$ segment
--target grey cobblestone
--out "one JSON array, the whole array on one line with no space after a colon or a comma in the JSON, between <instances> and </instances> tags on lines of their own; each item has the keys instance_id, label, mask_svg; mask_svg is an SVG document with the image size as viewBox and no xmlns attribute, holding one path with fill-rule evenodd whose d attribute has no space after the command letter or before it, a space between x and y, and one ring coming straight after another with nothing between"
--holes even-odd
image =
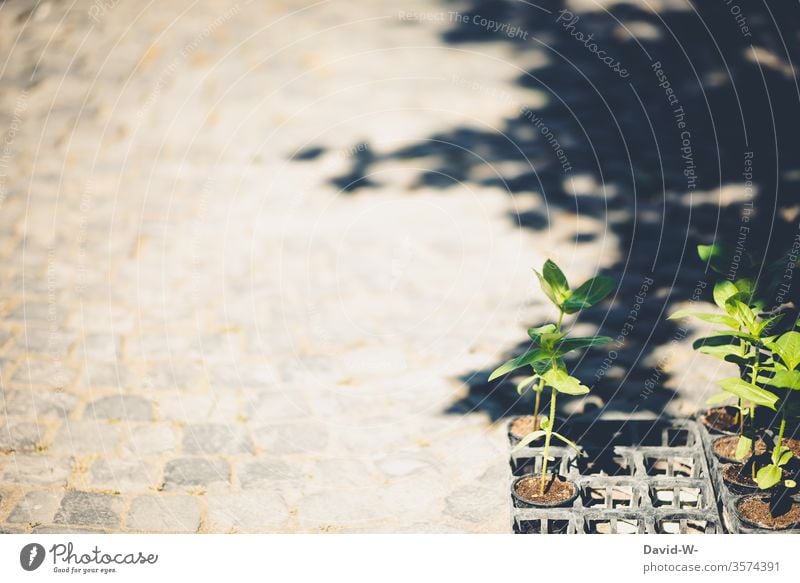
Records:
<instances>
[{"instance_id":1,"label":"grey cobblestone","mask_svg":"<svg viewBox=\"0 0 800 583\"><path fill-rule=\"evenodd\" d=\"M9 516L7 521L11 523L45 524L53 522L55 514L59 507L61 499L61 494L56 492L44 491L33 491L26 494L22 500L18 503Z\"/></svg>"},{"instance_id":2,"label":"grey cobblestone","mask_svg":"<svg viewBox=\"0 0 800 583\"><path fill-rule=\"evenodd\" d=\"M220 532L267 532L285 528L289 515L288 509L283 499L279 494L272 492L259 492L222 496L210 496L208 502L208 511L209 529Z\"/></svg>"},{"instance_id":3,"label":"grey cobblestone","mask_svg":"<svg viewBox=\"0 0 800 583\"><path fill-rule=\"evenodd\" d=\"M152 406L149 401L141 397L126 395L113 395L98 399L89 403L84 413L84 418L91 419L121 419L137 421L149 421L153 418Z\"/></svg>"},{"instance_id":4,"label":"grey cobblestone","mask_svg":"<svg viewBox=\"0 0 800 583\"><path fill-rule=\"evenodd\" d=\"M61 524L107 528L115 528L119 526L123 502L119 496L77 491L66 491L54 519L55 524Z\"/></svg>"},{"instance_id":5,"label":"grey cobblestone","mask_svg":"<svg viewBox=\"0 0 800 583\"><path fill-rule=\"evenodd\" d=\"M183 447L184 454L233 454L250 452L252 448L249 438L242 426L237 426L214 424L204 424L200 425L190 425L184 428Z\"/></svg>"},{"instance_id":6,"label":"grey cobblestone","mask_svg":"<svg viewBox=\"0 0 800 583\"><path fill-rule=\"evenodd\" d=\"M142 496L134 499L126 519L126 528L133 530L138 530L150 532L170 532L183 533L196 532L200 526L201 516L198 499L191 496L174 495L172 496Z\"/></svg>"},{"instance_id":7,"label":"grey cobblestone","mask_svg":"<svg viewBox=\"0 0 800 583\"><path fill-rule=\"evenodd\" d=\"M77 455L95 453L109 453L115 450L120 440L122 428L117 424L110 424L106 421L82 420L83 421L65 420L49 447L49 450L60 454Z\"/></svg>"},{"instance_id":8,"label":"grey cobblestone","mask_svg":"<svg viewBox=\"0 0 800 583\"><path fill-rule=\"evenodd\" d=\"M51 456L35 455L15 455L10 457L3 470L2 478L3 482L18 484L47 485L58 487L66 485L69 476L72 468L72 461L68 458L56 458Z\"/></svg>"},{"instance_id":9,"label":"grey cobblestone","mask_svg":"<svg viewBox=\"0 0 800 583\"><path fill-rule=\"evenodd\" d=\"M214 486L229 484L230 475L230 464L225 460L194 457L186 457L173 460L167 463L164 472L164 482L163 489L168 490L195 490L199 488L205 489Z\"/></svg>"},{"instance_id":10,"label":"grey cobblestone","mask_svg":"<svg viewBox=\"0 0 800 583\"><path fill-rule=\"evenodd\" d=\"M99 459L92 464L90 470L90 481L92 488L100 490L110 490L120 492L139 492L158 487L161 474L158 464L140 459Z\"/></svg>"},{"instance_id":11,"label":"grey cobblestone","mask_svg":"<svg viewBox=\"0 0 800 583\"><path fill-rule=\"evenodd\" d=\"M0 426L0 453L19 452L33 452L37 450L41 441L41 435L42 429L37 425L33 423L13 423Z\"/></svg>"}]
</instances>

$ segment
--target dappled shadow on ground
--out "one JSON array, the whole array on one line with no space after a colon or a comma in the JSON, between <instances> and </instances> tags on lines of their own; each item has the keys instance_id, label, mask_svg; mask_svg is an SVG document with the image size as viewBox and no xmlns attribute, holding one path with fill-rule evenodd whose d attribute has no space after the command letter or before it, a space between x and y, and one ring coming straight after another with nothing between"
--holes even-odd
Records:
<instances>
[{"instance_id":1,"label":"dappled shadow on ground","mask_svg":"<svg viewBox=\"0 0 800 583\"><path fill-rule=\"evenodd\" d=\"M460 183L500 187L510 195L540 195L539 209L509 218L524 229L547 230L551 221L580 214L601 220L618 243L614 263L600 270L621 282L613 301L582 316L602 333L617 338L625 328L630 334L609 349L596 349L576 364L579 376L593 385L605 411L662 411L674 393L661 387L668 376L660 359L673 341L682 339L682 329L664 318L674 304L698 295L707 300L714 277L696 257L695 245L715 240L750 251L757 259L756 271L789 249L798 233L800 146L796 125L799 92L793 64L798 62L796 37L800 31L800 7L786 3L727 3L716 0L696 1L692 8L678 0L664 0L649 8L647 3L605 3L607 11L591 1L594 11L562 12L569 7L559 0L531 3L471 0L469 10L460 2L445 5L445 10L461 10L462 15L442 37L453 46L481 43L509 43L522 61L527 51L544 51L548 62L519 76L516 83L548 94L545 105L523 106L495 132L459 126L385 154L355 156L350 171L332 181L346 195L366 195L375 187L367 178L374 164L394 160L425 160L429 170L420 172L415 182L420 188L457 189ZM455 413L484 410L494 418L528 410L511 387L486 383L491 367L464 375L470 394L448 409ZM509 38L478 24L482 18L515 26L527 34ZM491 176L485 165L518 162L526 171ZM772 296L773 303L797 298L798 280L786 271L790 288ZM597 244L597 234L575 232L577 245ZM482 82L477 69L475 80L462 80L468 92ZM632 321L631 315L638 298L645 297ZM507 356L524 351L523 343Z\"/></svg>"}]
</instances>

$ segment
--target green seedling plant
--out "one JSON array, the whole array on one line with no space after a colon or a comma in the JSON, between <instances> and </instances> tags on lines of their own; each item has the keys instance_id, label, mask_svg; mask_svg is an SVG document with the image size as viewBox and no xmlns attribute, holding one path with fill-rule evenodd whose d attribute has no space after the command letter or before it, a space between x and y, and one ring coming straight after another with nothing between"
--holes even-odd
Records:
<instances>
[{"instance_id":1,"label":"green seedling plant","mask_svg":"<svg viewBox=\"0 0 800 583\"><path fill-rule=\"evenodd\" d=\"M570 337L563 327L564 316L575 314L602 301L615 289L615 283L611 278L604 276L593 277L574 289L570 288L567 278L559 267L548 258L540 272L534 269L542 290L558 312L557 322L529 329L528 334L531 340L531 347L522 355L508 361L493 371L489 377L490 381L512 372L530 367L531 374L522 379L517 385L517 390L521 394L528 389L535 391L534 418L533 431L524 437L512 451L516 451L545 436L544 456L540 485L540 495L544 495L551 441L554 437L580 453L582 448L553 429L556 411L557 397L559 393L578 396L588 394L591 390L568 372L563 357L570 352L611 342L611 338L602 336ZM549 388L550 392L549 415L539 418L542 393Z\"/></svg>"},{"instance_id":2,"label":"green seedling plant","mask_svg":"<svg viewBox=\"0 0 800 583\"><path fill-rule=\"evenodd\" d=\"M784 434L787 422L787 416L796 411L797 407L790 401L790 397L794 391L800 391L800 336L800 332L792 330L767 343L768 348L772 351L771 365L767 369L767 374L772 374L771 378L767 376L763 381L774 387L785 390L785 395L782 400L780 408L780 421L778 435L771 454L771 462L757 470L756 481L760 489L767 490L781 483L783 476L783 469L793 457L791 450L783 444Z\"/></svg>"},{"instance_id":3,"label":"green seedling plant","mask_svg":"<svg viewBox=\"0 0 800 583\"><path fill-rule=\"evenodd\" d=\"M744 459L754 449L753 421L756 408L760 406L775 410L778 396L765 388L760 374L767 363L764 352L774 337L769 336L769 331L782 315L762 317L762 306L753 300L755 296L755 287L751 279L742 279L735 281L721 280L714 285L713 298L720 312L709 313L679 310L671 315L670 319L693 317L720 327L709 336L696 341L693 346L698 351L738 365L739 376L726 378L718 382L723 392L708 400L709 405L719 405L735 397L738 414L739 436L736 453L736 459ZM748 418L751 424L746 432L745 423Z\"/></svg>"}]
</instances>

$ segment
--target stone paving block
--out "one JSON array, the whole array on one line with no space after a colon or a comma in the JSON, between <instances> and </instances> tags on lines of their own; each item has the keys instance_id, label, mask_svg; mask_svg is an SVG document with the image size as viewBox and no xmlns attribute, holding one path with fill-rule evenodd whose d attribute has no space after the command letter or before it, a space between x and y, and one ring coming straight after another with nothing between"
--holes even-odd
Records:
<instances>
[{"instance_id":1,"label":"stone paving block","mask_svg":"<svg viewBox=\"0 0 800 583\"><path fill-rule=\"evenodd\" d=\"M46 524L53 521L55 514L59 507L62 496L61 491L34 491L26 493L23 498L15 507L7 519L8 522L13 523Z\"/></svg>"},{"instance_id":2,"label":"stone paving block","mask_svg":"<svg viewBox=\"0 0 800 583\"><path fill-rule=\"evenodd\" d=\"M113 452L119 443L122 429L120 424L111 424L104 420L86 420L78 421L66 419L47 450L57 453L71 455L78 455L94 453L103 453L107 454Z\"/></svg>"},{"instance_id":3,"label":"stone paving block","mask_svg":"<svg viewBox=\"0 0 800 583\"><path fill-rule=\"evenodd\" d=\"M224 460L195 457L183 457L168 462L165 467L163 490L194 490L200 488L208 488L228 484L230 477L230 467L228 462Z\"/></svg>"},{"instance_id":4,"label":"stone paving block","mask_svg":"<svg viewBox=\"0 0 800 583\"><path fill-rule=\"evenodd\" d=\"M189 425L184 428L183 439L183 451L187 454L227 454L246 453L252 451L252 446L243 426L215 424L201 424L197 425Z\"/></svg>"},{"instance_id":5,"label":"stone paving block","mask_svg":"<svg viewBox=\"0 0 800 583\"><path fill-rule=\"evenodd\" d=\"M282 484L292 483L299 484L303 481L305 474L296 464L292 464L276 459L261 459L243 464L238 473L239 479L242 489L264 489L275 488Z\"/></svg>"},{"instance_id":6,"label":"stone paving block","mask_svg":"<svg viewBox=\"0 0 800 583\"><path fill-rule=\"evenodd\" d=\"M115 528L119 526L123 502L122 498L118 496L78 491L67 491L64 495L54 520L55 524L62 524L106 528Z\"/></svg>"},{"instance_id":7,"label":"stone paving block","mask_svg":"<svg viewBox=\"0 0 800 583\"><path fill-rule=\"evenodd\" d=\"M141 387L146 390L174 393L178 391L192 391L197 392L205 389L208 382L208 371L205 363L200 363L184 360L186 355L175 355L179 358L168 361L158 361L150 362L144 371Z\"/></svg>"},{"instance_id":8,"label":"stone paving block","mask_svg":"<svg viewBox=\"0 0 800 583\"><path fill-rule=\"evenodd\" d=\"M35 452L40 444L43 436L44 428L34 423L18 422L13 422L0 426L0 453L19 452Z\"/></svg>"},{"instance_id":9,"label":"stone paving block","mask_svg":"<svg viewBox=\"0 0 800 583\"><path fill-rule=\"evenodd\" d=\"M275 424L259 427L253 430L253 438L256 446L268 454L319 453L324 451L329 441L329 431L326 425L319 423L300 422L289 424Z\"/></svg>"},{"instance_id":10,"label":"stone paving block","mask_svg":"<svg viewBox=\"0 0 800 583\"><path fill-rule=\"evenodd\" d=\"M262 392L247 401L244 408L244 416L255 423L280 420L279 421L306 416L310 413L310 407L302 396L296 393L291 395L282 392L278 393L272 392Z\"/></svg>"},{"instance_id":11,"label":"stone paving block","mask_svg":"<svg viewBox=\"0 0 800 583\"><path fill-rule=\"evenodd\" d=\"M227 495L212 495L208 497L208 528L215 532L270 532L285 526L289 516L289 511L281 495L273 492L259 492Z\"/></svg>"},{"instance_id":12,"label":"stone paving block","mask_svg":"<svg viewBox=\"0 0 800 583\"><path fill-rule=\"evenodd\" d=\"M170 496L141 496L134 499L125 522L125 528L150 532L164 532L187 533L196 532L200 526L201 516L198 498L192 496L172 495Z\"/></svg>"},{"instance_id":13,"label":"stone paving block","mask_svg":"<svg viewBox=\"0 0 800 583\"><path fill-rule=\"evenodd\" d=\"M277 378L275 371L271 366L263 364L243 364L239 363L227 364L221 364L213 363L210 369L210 380L211 386L229 389L244 388L255 389L275 387Z\"/></svg>"},{"instance_id":14,"label":"stone paving block","mask_svg":"<svg viewBox=\"0 0 800 583\"><path fill-rule=\"evenodd\" d=\"M169 394L161 395L157 397L159 415L162 419L184 423L201 423L207 421L211 415L217 398L211 393L198 394L175 392Z\"/></svg>"},{"instance_id":15,"label":"stone paving block","mask_svg":"<svg viewBox=\"0 0 800 583\"><path fill-rule=\"evenodd\" d=\"M2 481L19 484L48 485L55 487L65 486L72 469L72 461L68 458L57 458L52 456L36 455L15 455L5 464L2 475Z\"/></svg>"},{"instance_id":16,"label":"stone paving block","mask_svg":"<svg viewBox=\"0 0 800 583\"><path fill-rule=\"evenodd\" d=\"M84 419L113 419L135 421L150 421L153 416L153 407L150 401L142 397L130 395L113 395L100 398L89 403L84 412Z\"/></svg>"},{"instance_id":17,"label":"stone paving block","mask_svg":"<svg viewBox=\"0 0 800 583\"><path fill-rule=\"evenodd\" d=\"M20 417L26 417L30 419L59 419L67 417L75 409L79 400L77 396L71 393L55 391L44 391L32 389L28 390L13 390L8 392L5 399L6 409L6 415Z\"/></svg>"},{"instance_id":18,"label":"stone paving block","mask_svg":"<svg viewBox=\"0 0 800 583\"><path fill-rule=\"evenodd\" d=\"M123 428L124 443L123 448L125 456L144 456L164 453L174 451L179 443L178 437L180 432L178 428L167 422L161 422L135 426L131 425Z\"/></svg>"},{"instance_id":19,"label":"stone paving block","mask_svg":"<svg viewBox=\"0 0 800 583\"><path fill-rule=\"evenodd\" d=\"M76 371L61 361L41 360L43 361L24 361L17 369L11 378L11 385L22 388L37 387L52 389L63 389L68 387L77 376Z\"/></svg>"},{"instance_id":20,"label":"stone paving block","mask_svg":"<svg viewBox=\"0 0 800 583\"><path fill-rule=\"evenodd\" d=\"M158 487L161 474L160 465L153 461L147 461L140 459L122 458L124 459L99 459L92 464L90 470L90 482L93 489L101 489L122 492L139 492Z\"/></svg>"},{"instance_id":21,"label":"stone paving block","mask_svg":"<svg viewBox=\"0 0 800 583\"><path fill-rule=\"evenodd\" d=\"M137 370L126 364L118 362L109 362L93 360L87 363L77 384L83 389L108 388L122 390L127 390L138 389L141 385L141 374Z\"/></svg>"},{"instance_id":22,"label":"stone paving block","mask_svg":"<svg viewBox=\"0 0 800 583\"><path fill-rule=\"evenodd\" d=\"M307 495L300 502L298 512L300 526L307 529L324 528L333 525L344 527L355 526L359 523L372 520L387 519L393 517L393 510L382 503L378 487L369 489L339 489Z\"/></svg>"}]
</instances>

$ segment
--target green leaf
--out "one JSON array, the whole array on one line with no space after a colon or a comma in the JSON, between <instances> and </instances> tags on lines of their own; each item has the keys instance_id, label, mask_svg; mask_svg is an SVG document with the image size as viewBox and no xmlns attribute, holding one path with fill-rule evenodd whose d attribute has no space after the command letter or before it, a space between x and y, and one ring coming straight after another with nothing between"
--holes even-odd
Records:
<instances>
[{"instance_id":1,"label":"green leaf","mask_svg":"<svg viewBox=\"0 0 800 583\"><path fill-rule=\"evenodd\" d=\"M581 447L572 441L571 441L557 432L553 431L551 434L551 436L556 438L577 451L581 453Z\"/></svg>"},{"instance_id":2,"label":"green leaf","mask_svg":"<svg viewBox=\"0 0 800 583\"><path fill-rule=\"evenodd\" d=\"M765 380L766 384L780 388L796 390L800 390L800 371L796 370L783 370L775 373L773 377Z\"/></svg>"},{"instance_id":3,"label":"green leaf","mask_svg":"<svg viewBox=\"0 0 800 583\"><path fill-rule=\"evenodd\" d=\"M719 381L719 385L727 392L747 401L750 401L757 405L765 406L773 410L776 409L775 404L778 398L776 395L756 385L747 382L737 377L731 377Z\"/></svg>"},{"instance_id":4,"label":"green leaf","mask_svg":"<svg viewBox=\"0 0 800 583\"><path fill-rule=\"evenodd\" d=\"M519 368L529 365L532 365L537 362L549 359L550 357L546 352L540 349L534 349L514 359L508 361L493 371L489 378L489 382L501 376Z\"/></svg>"},{"instance_id":5,"label":"green leaf","mask_svg":"<svg viewBox=\"0 0 800 583\"><path fill-rule=\"evenodd\" d=\"M589 393L590 389L584 385L577 379L571 376L564 370L556 368L548 370L543 376L546 384L559 392L571 395L581 395Z\"/></svg>"},{"instance_id":6,"label":"green leaf","mask_svg":"<svg viewBox=\"0 0 800 583\"><path fill-rule=\"evenodd\" d=\"M553 324L548 324L538 327L529 328L528 333L529 337L536 343L539 343L542 335L554 332L556 330L556 326Z\"/></svg>"},{"instance_id":7,"label":"green leaf","mask_svg":"<svg viewBox=\"0 0 800 583\"><path fill-rule=\"evenodd\" d=\"M792 451L788 447L776 445L773 449L771 458L774 464L780 467L786 465L793 456Z\"/></svg>"},{"instance_id":8,"label":"green leaf","mask_svg":"<svg viewBox=\"0 0 800 583\"><path fill-rule=\"evenodd\" d=\"M732 395L726 392L721 392L707 399L706 403L710 405L718 405L724 403L728 401L732 398Z\"/></svg>"},{"instance_id":9,"label":"green leaf","mask_svg":"<svg viewBox=\"0 0 800 583\"><path fill-rule=\"evenodd\" d=\"M758 470L756 477L756 481L758 484L759 488L765 490L771 488L780 482L782 476L782 472L781 468L770 463L769 465L765 466Z\"/></svg>"},{"instance_id":10,"label":"green leaf","mask_svg":"<svg viewBox=\"0 0 800 583\"><path fill-rule=\"evenodd\" d=\"M606 276L598 276L588 280L572 292L563 305L564 311L569 314L574 313L582 309L590 307L595 305L607 297L615 289L616 285L615 281L611 278Z\"/></svg>"},{"instance_id":11,"label":"green leaf","mask_svg":"<svg viewBox=\"0 0 800 583\"><path fill-rule=\"evenodd\" d=\"M725 280L721 280L715 284L713 291L713 299L717 306L724 310L727 310L727 301L739 293L739 289L731 281Z\"/></svg>"},{"instance_id":12,"label":"green leaf","mask_svg":"<svg viewBox=\"0 0 800 583\"><path fill-rule=\"evenodd\" d=\"M769 346L775 351L789 370L795 370L800 364L800 332L794 331L789 331L782 335Z\"/></svg>"},{"instance_id":13,"label":"green leaf","mask_svg":"<svg viewBox=\"0 0 800 583\"><path fill-rule=\"evenodd\" d=\"M538 378L537 374L532 376L522 378L517 384L517 390L518 394L522 395L526 388L536 388L534 387L530 387Z\"/></svg>"},{"instance_id":14,"label":"green leaf","mask_svg":"<svg viewBox=\"0 0 800 583\"><path fill-rule=\"evenodd\" d=\"M716 271L718 273L724 273L727 268L727 264L724 258L725 256L725 251L721 244L716 243L709 245L698 245L697 248L698 255L702 261L708 263L712 270Z\"/></svg>"},{"instance_id":15,"label":"green leaf","mask_svg":"<svg viewBox=\"0 0 800 583\"><path fill-rule=\"evenodd\" d=\"M612 337L600 336L594 336L590 337L582 337L566 338L556 345L556 349L561 356L574 350L606 344L613 341Z\"/></svg>"},{"instance_id":16,"label":"green leaf","mask_svg":"<svg viewBox=\"0 0 800 583\"><path fill-rule=\"evenodd\" d=\"M547 296L559 309L563 303L569 296L570 292L568 283L566 277L557 265L549 259L544 263L542 273L534 270L540 282L542 289Z\"/></svg>"},{"instance_id":17,"label":"green leaf","mask_svg":"<svg viewBox=\"0 0 800 583\"><path fill-rule=\"evenodd\" d=\"M669 319L681 319L687 317L694 317L703 321L716 324L722 324L736 330L739 326L739 322L734 318L730 316L722 314L708 313L693 312L683 309L675 312L669 316Z\"/></svg>"},{"instance_id":18,"label":"green leaf","mask_svg":"<svg viewBox=\"0 0 800 583\"><path fill-rule=\"evenodd\" d=\"M542 430L538 430L530 433L520 440L520 441L513 449L512 447L511 453L515 453L520 450L526 447L531 443L537 439L541 437L546 435L546 431Z\"/></svg>"},{"instance_id":19,"label":"green leaf","mask_svg":"<svg viewBox=\"0 0 800 583\"><path fill-rule=\"evenodd\" d=\"M735 453L735 459L742 460L749 455L752 450L753 445L753 441L751 438L744 435L740 435L737 443L737 447Z\"/></svg>"}]
</instances>

